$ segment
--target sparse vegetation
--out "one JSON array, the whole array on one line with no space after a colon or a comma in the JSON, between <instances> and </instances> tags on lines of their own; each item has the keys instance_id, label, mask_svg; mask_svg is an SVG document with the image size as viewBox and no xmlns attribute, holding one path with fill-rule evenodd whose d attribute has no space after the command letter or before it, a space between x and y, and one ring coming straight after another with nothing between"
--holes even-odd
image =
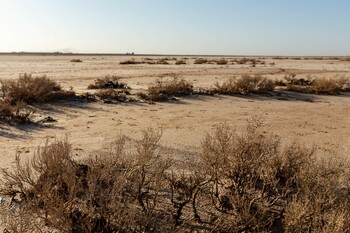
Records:
<instances>
[{"instance_id":1,"label":"sparse vegetation","mask_svg":"<svg viewBox=\"0 0 350 233\"><path fill-rule=\"evenodd\" d=\"M75 92L71 90L67 91L62 89L59 84L51 80L45 76L34 77L30 74L23 74L16 80L0 81L1 86L0 89L1 96L0 99L0 121L12 124L18 124L31 123L29 118L33 111L27 106L30 104L70 98L75 96Z\"/></svg>"},{"instance_id":2,"label":"sparse vegetation","mask_svg":"<svg viewBox=\"0 0 350 233\"><path fill-rule=\"evenodd\" d=\"M137 64L141 64L143 63L135 60L135 59L131 59L129 60L121 61L120 64L123 65L128 65Z\"/></svg>"},{"instance_id":3,"label":"sparse vegetation","mask_svg":"<svg viewBox=\"0 0 350 233\"><path fill-rule=\"evenodd\" d=\"M208 63L208 60L203 58L197 58L194 60L194 64L204 64Z\"/></svg>"},{"instance_id":4,"label":"sparse vegetation","mask_svg":"<svg viewBox=\"0 0 350 233\"><path fill-rule=\"evenodd\" d=\"M163 101L168 100L173 97L176 97L190 95L193 93L193 86L187 81L183 79L180 79L176 77L173 77L172 80L168 81L157 80L156 84L152 86L148 87L147 94L139 94L139 97L149 101Z\"/></svg>"},{"instance_id":5,"label":"sparse vegetation","mask_svg":"<svg viewBox=\"0 0 350 233\"><path fill-rule=\"evenodd\" d=\"M103 89L105 90L100 90L95 93L95 96L106 103L110 103L125 102L132 102L135 101L131 98L130 98L126 96L130 93L127 91L123 90L107 89Z\"/></svg>"},{"instance_id":6,"label":"sparse vegetation","mask_svg":"<svg viewBox=\"0 0 350 233\"><path fill-rule=\"evenodd\" d=\"M216 93L221 94L226 94L230 95L237 94L262 93L266 93L274 91L275 85L273 81L268 79L267 78L260 75L244 75L240 77L238 77L234 76L221 84L220 83L216 83L214 89L212 90Z\"/></svg>"},{"instance_id":7,"label":"sparse vegetation","mask_svg":"<svg viewBox=\"0 0 350 233\"><path fill-rule=\"evenodd\" d=\"M178 60L175 58L161 58L157 59L147 58L142 58L144 59L140 61L133 59L128 60L124 61L121 61L120 64L123 65L141 64L147 64L151 65L158 64L165 65L169 64L168 60Z\"/></svg>"},{"instance_id":8,"label":"sparse vegetation","mask_svg":"<svg viewBox=\"0 0 350 233\"><path fill-rule=\"evenodd\" d=\"M265 61L259 59L251 58L247 58L243 57L245 58L237 59L233 60L233 63L235 63L243 65L243 64L250 65L265 64Z\"/></svg>"},{"instance_id":9,"label":"sparse vegetation","mask_svg":"<svg viewBox=\"0 0 350 233\"><path fill-rule=\"evenodd\" d=\"M224 59L221 59L213 61L218 65L224 65L228 64L228 61Z\"/></svg>"},{"instance_id":10,"label":"sparse vegetation","mask_svg":"<svg viewBox=\"0 0 350 233\"><path fill-rule=\"evenodd\" d=\"M320 94L335 95L342 92L346 92L350 91L350 79L343 77L335 77L331 79L329 78L308 76L307 78L297 78L295 74L290 74L285 76L286 84L286 89L289 91L304 92L302 93Z\"/></svg>"},{"instance_id":11,"label":"sparse vegetation","mask_svg":"<svg viewBox=\"0 0 350 233\"><path fill-rule=\"evenodd\" d=\"M187 60L180 59L182 60L178 60L174 63L177 65L183 65L187 64L186 61Z\"/></svg>"},{"instance_id":12,"label":"sparse vegetation","mask_svg":"<svg viewBox=\"0 0 350 233\"><path fill-rule=\"evenodd\" d=\"M11 104L2 100L0 100L0 123L21 124L27 124L31 122L29 117L32 113L32 111L28 108L27 108L26 104L22 102L18 102L15 104Z\"/></svg>"},{"instance_id":13,"label":"sparse vegetation","mask_svg":"<svg viewBox=\"0 0 350 233\"><path fill-rule=\"evenodd\" d=\"M0 205L1 220L8 232L40 231L44 228L61 232L183 232L203 230L213 232L350 232L349 183L349 169L347 161L333 155L320 158L315 148L308 148L295 144L282 146L280 138L273 134L263 133L262 122L257 118L253 118L249 123L245 132L239 134L226 125L220 125L212 132L207 134L202 143L197 163L178 166L164 155L159 144L161 133L153 130L144 131L141 141L134 142L121 135L107 150L95 152L89 159L82 161L72 160L71 145L65 141L59 141L39 149L30 162L23 162L18 154L13 171L3 170L3 177L0 183L0 194L10 197L8 205ZM125 149L126 142L134 149Z\"/></svg>"},{"instance_id":14,"label":"sparse vegetation","mask_svg":"<svg viewBox=\"0 0 350 233\"><path fill-rule=\"evenodd\" d=\"M71 59L70 62L79 63L83 62L82 61L81 59Z\"/></svg>"},{"instance_id":15,"label":"sparse vegetation","mask_svg":"<svg viewBox=\"0 0 350 233\"><path fill-rule=\"evenodd\" d=\"M117 76L113 75L107 75L102 78L100 78L96 79L94 84L90 84L88 87L88 89L106 89L110 88L115 89L121 88L119 89L127 89L129 88L126 83L119 82L119 81L121 78Z\"/></svg>"},{"instance_id":16,"label":"sparse vegetation","mask_svg":"<svg viewBox=\"0 0 350 233\"><path fill-rule=\"evenodd\" d=\"M30 74L23 74L16 80L0 81L1 85L1 89L2 99L6 102L12 103L12 105L18 102L24 102L28 104L36 102L44 102L52 100L67 98L75 95L73 91L64 91L61 87L57 82L53 81L45 76L41 76L35 77Z\"/></svg>"}]
</instances>

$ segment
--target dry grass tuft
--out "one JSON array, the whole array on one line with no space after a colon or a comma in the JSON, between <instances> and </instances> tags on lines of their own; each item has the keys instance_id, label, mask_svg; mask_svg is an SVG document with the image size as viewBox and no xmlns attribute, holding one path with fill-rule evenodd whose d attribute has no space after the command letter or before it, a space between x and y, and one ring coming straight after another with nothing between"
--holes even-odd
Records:
<instances>
[{"instance_id":1,"label":"dry grass tuft","mask_svg":"<svg viewBox=\"0 0 350 233\"><path fill-rule=\"evenodd\" d=\"M216 83L213 91L216 93L221 94L226 94L230 95L235 94L241 94L258 93L256 94L266 93L274 91L275 85L273 81L268 79L267 78L260 75L245 75L239 78L235 77L233 77L224 82L220 85L219 83Z\"/></svg>"}]
</instances>

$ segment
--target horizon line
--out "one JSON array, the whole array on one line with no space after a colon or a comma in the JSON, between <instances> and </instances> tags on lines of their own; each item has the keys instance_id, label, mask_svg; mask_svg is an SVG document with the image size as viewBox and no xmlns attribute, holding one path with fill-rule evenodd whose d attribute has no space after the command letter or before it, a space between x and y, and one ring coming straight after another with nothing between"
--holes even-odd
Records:
<instances>
[{"instance_id":1,"label":"horizon line","mask_svg":"<svg viewBox=\"0 0 350 233\"><path fill-rule=\"evenodd\" d=\"M217 57L349 57L350 55L240 55L235 54L237 55L210 54L176 54L150 53L140 54L132 52L130 53L104 53L76 52L78 53L70 52L58 52L60 51L52 52L29 52L22 51L18 52L0 52L0 55L35 55L42 56L46 55L63 56L194 56Z\"/></svg>"}]
</instances>

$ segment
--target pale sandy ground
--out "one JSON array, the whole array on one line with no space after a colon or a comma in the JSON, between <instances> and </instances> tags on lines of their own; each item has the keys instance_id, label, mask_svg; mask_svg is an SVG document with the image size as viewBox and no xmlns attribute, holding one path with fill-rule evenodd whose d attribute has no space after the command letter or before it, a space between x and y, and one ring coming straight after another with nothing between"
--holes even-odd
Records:
<instances>
[{"instance_id":1,"label":"pale sandy ground","mask_svg":"<svg viewBox=\"0 0 350 233\"><path fill-rule=\"evenodd\" d=\"M66 136L73 146L75 158L83 158L90 152L103 146L114 140L118 134L122 133L134 139L140 138L141 132L149 127L162 127L163 131L162 144L174 152L178 159L191 160L194 152L197 152L203 137L217 124L224 122L236 128L238 132L243 131L247 119L254 115L264 118L266 132L274 132L282 137L282 141L288 143L297 141L310 145L316 144L321 150L330 150L335 148L347 156L350 151L350 95L330 96L321 96L291 93L281 96L190 96L174 101L154 104L140 103L106 104L98 102L85 104L77 102L38 105L34 106L37 110L34 116L38 119L48 116L55 118L58 122L49 127L28 126L14 127L0 125L0 168L10 168L17 150L25 157L31 157L37 145L44 145L46 140L64 139ZM57 56L0 56L0 79L15 79L22 73L32 73L36 75L45 75L58 81L65 88L71 87L79 93L86 91L86 87L96 78L101 77L107 74L121 76L135 91L144 90L160 76L167 73L175 73L192 82L195 87L210 87L217 81L222 81L235 74L262 74L272 78L282 78L286 72L294 72L302 77L311 74L333 77L337 75L349 76L350 62L343 62L335 60L274 60L270 58L263 59L267 65L258 65L254 68L248 65L193 65L193 58L188 59L189 65L120 65L119 62L130 58L125 56L79 57L83 63L70 63L73 57ZM143 58L134 56L137 61Z\"/></svg>"}]
</instances>

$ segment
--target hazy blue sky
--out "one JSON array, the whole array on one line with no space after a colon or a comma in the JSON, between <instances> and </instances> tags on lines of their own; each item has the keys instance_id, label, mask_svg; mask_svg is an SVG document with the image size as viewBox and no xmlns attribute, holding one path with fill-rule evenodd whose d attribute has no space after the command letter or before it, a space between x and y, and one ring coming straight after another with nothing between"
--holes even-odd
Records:
<instances>
[{"instance_id":1,"label":"hazy blue sky","mask_svg":"<svg viewBox=\"0 0 350 233\"><path fill-rule=\"evenodd\" d=\"M0 51L6 52L17 51L40 51L85 52L121 52L177 54L221 54L244 55L350 55L350 0L0 0Z\"/></svg>"}]
</instances>

